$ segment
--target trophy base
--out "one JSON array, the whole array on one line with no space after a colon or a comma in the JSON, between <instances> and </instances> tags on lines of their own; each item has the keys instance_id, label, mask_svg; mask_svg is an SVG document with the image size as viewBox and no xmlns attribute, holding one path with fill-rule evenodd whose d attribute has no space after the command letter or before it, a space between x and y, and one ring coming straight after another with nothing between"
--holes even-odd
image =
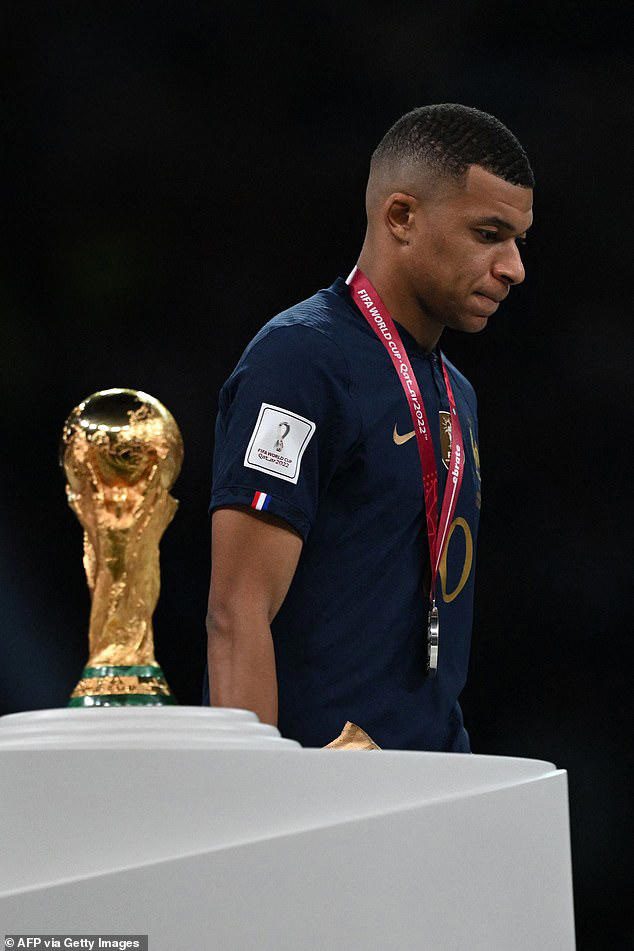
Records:
<instances>
[{"instance_id":1,"label":"trophy base","mask_svg":"<svg viewBox=\"0 0 634 951\"><path fill-rule=\"evenodd\" d=\"M176 701L171 693L161 668L157 665L134 665L130 666L111 666L85 667L80 680L72 694L68 704L69 707L140 706L153 706L174 705Z\"/></svg>"}]
</instances>

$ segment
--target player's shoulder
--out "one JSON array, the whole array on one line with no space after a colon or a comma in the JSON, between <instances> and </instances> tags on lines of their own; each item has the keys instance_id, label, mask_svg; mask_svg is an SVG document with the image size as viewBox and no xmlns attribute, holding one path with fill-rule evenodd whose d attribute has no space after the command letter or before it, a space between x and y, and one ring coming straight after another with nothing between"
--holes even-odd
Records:
<instances>
[{"instance_id":1,"label":"player's shoulder","mask_svg":"<svg viewBox=\"0 0 634 951\"><path fill-rule=\"evenodd\" d=\"M256 358L279 359L289 366L289 361L304 360L341 363L347 366L345 340L347 332L343 302L327 288L279 313L262 326L247 346L242 356L242 361Z\"/></svg>"},{"instance_id":2,"label":"player's shoulder","mask_svg":"<svg viewBox=\"0 0 634 951\"><path fill-rule=\"evenodd\" d=\"M448 371L452 384L460 393L469 406L474 416L477 412L477 399L474 387L467 378L443 353L443 361Z\"/></svg>"}]
</instances>

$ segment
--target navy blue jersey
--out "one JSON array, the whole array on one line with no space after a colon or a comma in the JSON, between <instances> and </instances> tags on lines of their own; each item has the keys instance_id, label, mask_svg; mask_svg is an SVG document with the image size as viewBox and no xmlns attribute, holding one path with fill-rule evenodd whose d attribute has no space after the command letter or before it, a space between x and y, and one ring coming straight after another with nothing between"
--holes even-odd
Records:
<instances>
[{"instance_id":1,"label":"navy blue jersey","mask_svg":"<svg viewBox=\"0 0 634 951\"><path fill-rule=\"evenodd\" d=\"M481 498L476 407L474 389L443 355L451 380L467 453L464 477L436 588L441 625L437 676L425 677L429 571L429 557L419 456L408 404L391 360L351 299L348 286L340 280L272 319L256 334L221 391L216 427L211 509L238 503L265 510L292 525L305 541L287 597L271 625L278 678L278 725L282 734L310 747L322 747L338 735L348 719L362 727L383 748L469 752L469 741L457 700L466 680L471 635L476 539ZM442 498L451 450L450 412L438 352L426 353L407 330L396 322L423 395L432 431ZM204 702L210 702L206 676Z\"/></svg>"}]
</instances>

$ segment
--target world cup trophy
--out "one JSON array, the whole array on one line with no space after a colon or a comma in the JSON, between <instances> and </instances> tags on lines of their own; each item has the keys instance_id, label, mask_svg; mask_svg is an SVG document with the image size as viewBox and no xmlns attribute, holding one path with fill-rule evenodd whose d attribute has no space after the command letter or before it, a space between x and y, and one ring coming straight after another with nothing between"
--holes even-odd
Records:
<instances>
[{"instance_id":1,"label":"world cup trophy","mask_svg":"<svg viewBox=\"0 0 634 951\"><path fill-rule=\"evenodd\" d=\"M179 503L169 494L182 466L183 442L175 419L159 401L144 392L127 389L108 389L89 396L73 410L64 424L59 459L66 473L68 502L84 529L84 565L91 596L88 662L69 702L69 707L148 705L163 705L175 703L162 671L155 658L152 619L160 591L159 542Z\"/></svg>"}]
</instances>

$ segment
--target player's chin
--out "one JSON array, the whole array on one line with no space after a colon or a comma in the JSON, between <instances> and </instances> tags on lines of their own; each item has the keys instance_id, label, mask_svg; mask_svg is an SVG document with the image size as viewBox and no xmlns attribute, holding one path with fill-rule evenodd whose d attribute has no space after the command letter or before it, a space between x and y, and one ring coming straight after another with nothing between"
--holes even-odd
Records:
<instances>
[{"instance_id":1,"label":"player's chin","mask_svg":"<svg viewBox=\"0 0 634 951\"><path fill-rule=\"evenodd\" d=\"M450 325L452 329L467 333L478 333L484 329L488 322L488 316L474 313L470 311L465 310L454 318Z\"/></svg>"},{"instance_id":2,"label":"player's chin","mask_svg":"<svg viewBox=\"0 0 634 951\"><path fill-rule=\"evenodd\" d=\"M470 314L465 318L462 328L464 332L471 333L477 333L483 330L487 326L488 320L488 316L476 315Z\"/></svg>"}]
</instances>

